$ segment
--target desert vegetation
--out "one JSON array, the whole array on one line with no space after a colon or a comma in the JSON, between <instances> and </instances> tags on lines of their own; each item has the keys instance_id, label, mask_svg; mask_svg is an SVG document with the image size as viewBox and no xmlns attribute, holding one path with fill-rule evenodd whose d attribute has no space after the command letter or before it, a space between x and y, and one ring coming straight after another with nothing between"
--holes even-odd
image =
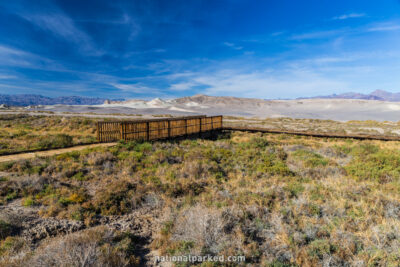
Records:
<instances>
[{"instance_id":1,"label":"desert vegetation","mask_svg":"<svg viewBox=\"0 0 400 267\"><path fill-rule=\"evenodd\" d=\"M244 255L247 264L270 266L397 266L400 262L400 167L399 142L363 141L302 137L272 134L255 134L235 132L222 134L212 139L196 139L152 142L121 142L115 147L90 149L46 158L4 163L0 167L0 246L1 264L9 266L30 265L34 266L59 265L112 266L153 265L155 255Z\"/></svg>"},{"instance_id":2,"label":"desert vegetation","mask_svg":"<svg viewBox=\"0 0 400 267\"><path fill-rule=\"evenodd\" d=\"M5 154L23 151L39 150L55 148L61 148L79 144L92 143L96 141L95 128L96 119L78 117L44 116L32 116L23 114L11 115L3 115L0 115L0 155Z\"/></svg>"},{"instance_id":3,"label":"desert vegetation","mask_svg":"<svg viewBox=\"0 0 400 267\"><path fill-rule=\"evenodd\" d=\"M320 133L327 133L348 135L357 134L371 135L398 136L400 135L400 126L399 122L385 121L380 122L372 120L358 121L348 121L344 122L331 120L311 119L300 119L280 117L281 118L253 118L229 116L224 116L224 126L234 126L251 127L291 131L306 131Z\"/></svg>"},{"instance_id":4,"label":"desert vegetation","mask_svg":"<svg viewBox=\"0 0 400 267\"><path fill-rule=\"evenodd\" d=\"M16 152L42 150L67 147L75 145L92 143L96 142L96 122L99 120L115 120L121 117L120 120L124 120L127 115L119 114L114 114L116 118L108 118L90 117L90 114L82 114L82 117L75 117L39 115L41 113L36 111L37 115L19 114L0 114L0 155L16 153ZM329 120L307 119L277 118L267 118L265 119L224 116L224 126L235 126L258 127L277 130L286 130L307 131L321 133L350 134L359 134L393 136L400 136L400 125L395 122L359 121L355 121L341 122ZM158 118L171 117L171 115L161 115L143 116L136 113L133 117L141 119L150 118Z\"/></svg>"}]
</instances>

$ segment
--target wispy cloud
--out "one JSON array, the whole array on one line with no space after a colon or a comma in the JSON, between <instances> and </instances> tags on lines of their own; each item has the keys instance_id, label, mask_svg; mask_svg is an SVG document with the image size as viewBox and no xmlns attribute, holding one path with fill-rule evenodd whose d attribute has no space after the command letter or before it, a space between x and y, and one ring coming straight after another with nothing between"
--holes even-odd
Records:
<instances>
[{"instance_id":1,"label":"wispy cloud","mask_svg":"<svg viewBox=\"0 0 400 267\"><path fill-rule=\"evenodd\" d=\"M226 46L236 50L240 50L244 48L242 46L238 46L233 43L229 42L224 42L223 44Z\"/></svg>"},{"instance_id":2,"label":"wispy cloud","mask_svg":"<svg viewBox=\"0 0 400 267\"><path fill-rule=\"evenodd\" d=\"M354 18L359 18L364 17L367 15L364 13L348 13L350 14L345 14L331 18L334 20L344 20Z\"/></svg>"},{"instance_id":3,"label":"wispy cloud","mask_svg":"<svg viewBox=\"0 0 400 267\"><path fill-rule=\"evenodd\" d=\"M400 30L400 24L391 22L387 22L389 23L380 23L375 25L368 28L367 31L371 32L375 32L392 31L396 31Z\"/></svg>"},{"instance_id":4,"label":"wispy cloud","mask_svg":"<svg viewBox=\"0 0 400 267\"><path fill-rule=\"evenodd\" d=\"M361 33L391 31L396 31L400 30L400 23L397 21L386 21L382 22L373 23L355 27L344 27L336 29L330 29L318 31L313 31L301 33L294 34L288 38L290 40L294 40L301 41L303 40L322 39L342 37L345 35L352 35Z\"/></svg>"},{"instance_id":5,"label":"wispy cloud","mask_svg":"<svg viewBox=\"0 0 400 267\"><path fill-rule=\"evenodd\" d=\"M334 30L316 31L303 33L299 34L295 34L290 37L290 39L295 40L300 40L319 39L326 38L334 36L336 36L345 32L346 31L342 30L338 29L340 30Z\"/></svg>"},{"instance_id":6,"label":"wispy cloud","mask_svg":"<svg viewBox=\"0 0 400 267\"><path fill-rule=\"evenodd\" d=\"M155 88L150 87L139 83L134 84L114 83L110 83L110 85L116 88L126 92L139 94L152 95L159 93L159 90Z\"/></svg>"},{"instance_id":7,"label":"wispy cloud","mask_svg":"<svg viewBox=\"0 0 400 267\"><path fill-rule=\"evenodd\" d=\"M87 54L88 53L95 56L100 56L105 53L98 48L97 48L90 36L76 26L73 20L68 16L64 14L60 11L53 11L48 13L30 14L18 14L23 18L41 29L52 33L56 36L65 40L65 41L75 43L81 51Z\"/></svg>"},{"instance_id":8,"label":"wispy cloud","mask_svg":"<svg viewBox=\"0 0 400 267\"><path fill-rule=\"evenodd\" d=\"M0 80L17 79L16 78L18 77L14 75L0 74Z\"/></svg>"},{"instance_id":9,"label":"wispy cloud","mask_svg":"<svg viewBox=\"0 0 400 267\"><path fill-rule=\"evenodd\" d=\"M60 70L63 68L59 64L51 60L35 54L25 51L16 48L3 45L0 44L0 65L9 67L12 66L29 68L34 69Z\"/></svg>"},{"instance_id":10,"label":"wispy cloud","mask_svg":"<svg viewBox=\"0 0 400 267\"><path fill-rule=\"evenodd\" d=\"M191 90L194 86L198 85L198 84L188 81L190 82L185 82L175 83L170 86L169 89L173 91L184 91Z\"/></svg>"},{"instance_id":11,"label":"wispy cloud","mask_svg":"<svg viewBox=\"0 0 400 267\"><path fill-rule=\"evenodd\" d=\"M212 95L227 95L247 97L273 98L280 97L294 97L300 94L311 95L318 93L323 88L327 91L337 91L344 88L348 90L348 85L344 82L322 76L314 72L306 70L293 70L293 71L278 75L267 72L255 71L248 73L241 73L236 71L226 72L219 72L212 74L202 75L194 78L195 81L207 87L204 93Z\"/></svg>"}]
</instances>

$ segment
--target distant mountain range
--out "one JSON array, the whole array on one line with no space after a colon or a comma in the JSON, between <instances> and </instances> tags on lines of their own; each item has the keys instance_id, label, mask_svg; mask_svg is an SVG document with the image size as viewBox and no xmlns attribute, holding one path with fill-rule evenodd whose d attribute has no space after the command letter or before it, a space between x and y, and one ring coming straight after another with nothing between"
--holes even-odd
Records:
<instances>
[{"instance_id":1,"label":"distant mountain range","mask_svg":"<svg viewBox=\"0 0 400 267\"><path fill-rule=\"evenodd\" d=\"M147 103L146 101L140 100L132 100L124 101L124 99L115 99L111 100L97 97L95 98L90 97L72 96L54 97L56 98L46 97L41 95L27 94L10 95L0 94L0 105L17 106L55 105L57 104L70 105L97 105L105 103L108 104L121 102L135 102L136 106L143 102L141 105L146 102L146 107L150 104L150 106L157 106L157 99L152 102ZM400 93L393 93L382 90L376 90L369 94L364 94L351 92L340 94L335 94L323 96L307 97L297 98L300 99L352 99L375 100L400 102ZM239 104L243 101L247 103L249 100L254 105L261 105L259 104L265 100L259 99L251 99L231 97L215 97L203 95L195 95L195 96L179 98L171 101L181 104L188 102L200 104L211 101L215 104L221 104L226 102Z\"/></svg>"},{"instance_id":2,"label":"distant mountain range","mask_svg":"<svg viewBox=\"0 0 400 267\"><path fill-rule=\"evenodd\" d=\"M41 105L53 105L57 104L72 105L93 105L102 104L108 99L102 98L98 98L75 96L70 96L56 97L54 98L42 96L43 95L26 94L10 95L0 94L0 104L4 104L10 106L18 106Z\"/></svg>"},{"instance_id":3,"label":"distant mountain range","mask_svg":"<svg viewBox=\"0 0 400 267\"><path fill-rule=\"evenodd\" d=\"M339 94L335 94L324 96L309 97L303 98L297 98L300 99L358 99L371 100L392 101L396 101L394 102L400 101L400 93L393 93L382 90L376 90L369 94L364 94L351 92L347 93Z\"/></svg>"}]
</instances>

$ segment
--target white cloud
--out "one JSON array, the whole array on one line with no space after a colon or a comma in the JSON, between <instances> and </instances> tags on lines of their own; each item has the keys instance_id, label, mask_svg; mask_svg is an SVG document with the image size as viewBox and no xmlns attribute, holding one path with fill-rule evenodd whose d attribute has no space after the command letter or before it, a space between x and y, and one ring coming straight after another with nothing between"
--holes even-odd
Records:
<instances>
[{"instance_id":1,"label":"white cloud","mask_svg":"<svg viewBox=\"0 0 400 267\"><path fill-rule=\"evenodd\" d=\"M399 24L389 23L380 23L382 24L378 24L367 29L367 31L371 32L375 32L392 31L396 31L400 30L400 26Z\"/></svg>"},{"instance_id":2,"label":"white cloud","mask_svg":"<svg viewBox=\"0 0 400 267\"><path fill-rule=\"evenodd\" d=\"M189 90L193 87L197 85L196 83L190 82L180 82L182 83L178 83L172 84L169 88L170 90L175 91L182 91Z\"/></svg>"},{"instance_id":3,"label":"white cloud","mask_svg":"<svg viewBox=\"0 0 400 267\"><path fill-rule=\"evenodd\" d=\"M333 20L344 20L352 18L357 18L364 17L367 15L363 13L350 13L348 14L342 14L344 15L334 17Z\"/></svg>"},{"instance_id":4,"label":"white cloud","mask_svg":"<svg viewBox=\"0 0 400 267\"><path fill-rule=\"evenodd\" d=\"M298 34L292 35L290 39L295 40L300 40L317 39L321 39L330 37L335 36L339 34L341 34L345 32L344 30L328 30L324 31L319 31L309 32Z\"/></svg>"},{"instance_id":5,"label":"white cloud","mask_svg":"<svg viewBox=\"0 0 400 267\"><path fill-rule=\"evenodd\" d=\"M242 46L238 46L233 43L227 42L222 43L226 46L236 50L240 50L244 48Z\"/></svg>"},{"instance_id":6,"label":"white cloud","mask_svg":"<svg viewBox=\"0 0 400 267\"><path fill-rule=\"evenodd\" d=\"M133 93L150 95L155 94L156 94L160 91L158 89L152 88L142 84L132 84L114 83L110 83L110 85L114 87L123 91Z\"/></svg>"},{"instance_id":7,"label":"white cloud","mask_svg":"<svg viewBox=\"0 0 400 267\"><path fill-rule=\"evenodd\" d=\"M327 90L336 91L349 88L346 83L334 79L330 79L311 71L301 70L293 70L287 73L273 74L269 72L262 72L238 73L234 71L224 71L213 74L202 75L194 78L194 81L207 87L204 93L212 95L226 95L246 97L272 98L283 97L296 97L299 95L312 95L320 93Z\"/></svg>"}]
</instances>

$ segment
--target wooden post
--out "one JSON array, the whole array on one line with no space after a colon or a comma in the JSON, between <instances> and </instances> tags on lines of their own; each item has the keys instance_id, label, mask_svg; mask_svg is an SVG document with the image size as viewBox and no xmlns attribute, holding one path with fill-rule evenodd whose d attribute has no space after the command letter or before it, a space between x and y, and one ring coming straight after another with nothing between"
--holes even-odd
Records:
<instances>
[{"instance_id":1,"label":"wooden post","mask_svg":"<svg viewBox=\"0 0 400 267\"><path fill-rule=\"evenodd\" d=\"M147 128L147 140L150 140L150 124L149 120L146 124Z\"/></svg>"},{"instance_id":2,"label":"wooden post","mask_svg":"<svg viewBox=\"0 0 400 267\"><path fill-rule=\"evenodd\" d=\"M168 138L172 137L171 136L171 129L170 120L166 121L168 122Z\"/></svg>"},{"instance_id":3,"label":"wooden post","mask_svg":"<svg viewBox=\"0 0 400 267\"><path fill-rule=\"evenodd\" d=\"M124 140L124 133L123 126L123 122L120 122L120 140Z\"/></svg>"},{"instance_id":4,"label":"wooden post","mask_svg":"<svg viewBox=\"0 0 400 267\"><path fill-rule=\"evenodd\" d=\"M184 119L185 123L185 136L187 136L187 131L188 133L187 129L188 131L187 120L186 118Z\"/></svg>"},{"instance_id":5,"label":"wooden post","mask_svg":"<svg viewBox=\"0 0 400 267\"><path fill-rule=\"evenodd\" d=\"M202 124L202 119L201 118L197 119L199 120L199 135L197 135L201 138Z\"/></svg>"},{"instance_id":6,"label":"wooden post","mask_svg":"<svg viewBox=\"0 0 400 267\"><path fill-rule=\"evenodd\" d=\"M100 138L99 127L99 122L97 122L96 125L96 131L97 141L100 142Z\"/></svg>"},{"instance_id":7,"label":"wooden post","mask_svg":"<svg viewBox=\"0 0 400 267\"><path fill-rule=\"evenodd\" d=\"M201 134L202 130L202 118L199 118L199 123L200 121L199 126L199 131Z\"/></svg>"}]
</instances>

